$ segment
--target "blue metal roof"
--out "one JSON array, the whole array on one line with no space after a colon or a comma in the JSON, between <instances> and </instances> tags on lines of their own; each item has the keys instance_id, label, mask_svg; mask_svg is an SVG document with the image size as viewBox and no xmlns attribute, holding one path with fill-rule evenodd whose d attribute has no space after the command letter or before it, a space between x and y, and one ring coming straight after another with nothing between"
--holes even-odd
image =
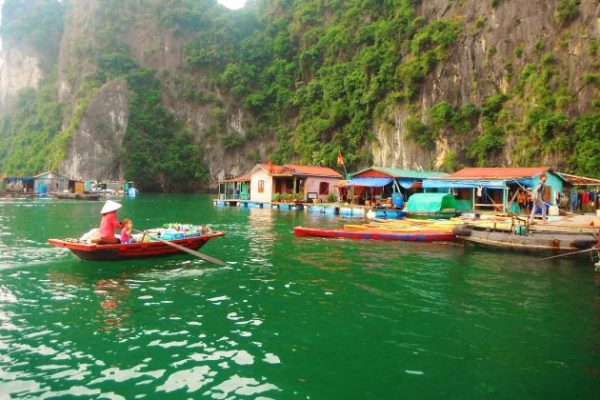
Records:
<instances>
[{"instance_id":1,"label":"blue metal roof","mask_svg":"<svg viewBox=\"0 0 600 400\"><path fill-rule=\"evenodd\" d=\"M451 180L445 179L443 180L427 179L423 181L422 187L425 189L440 188L473 188L482 187L502 189L506 187L506 180L488 180L466 179L455 179Z\"/></svg>"},{"instance_id":2,"label":"blue metal roof","mask_svg":"<svg viewBox=\"0 0 600 400\"><path fill-rule=\"evenodd\" d=\"M375 187L382 187L387 185L394 180L391 178L352 178L348 184L348 186L354 186Z\"/></svg>"}]
</instances>

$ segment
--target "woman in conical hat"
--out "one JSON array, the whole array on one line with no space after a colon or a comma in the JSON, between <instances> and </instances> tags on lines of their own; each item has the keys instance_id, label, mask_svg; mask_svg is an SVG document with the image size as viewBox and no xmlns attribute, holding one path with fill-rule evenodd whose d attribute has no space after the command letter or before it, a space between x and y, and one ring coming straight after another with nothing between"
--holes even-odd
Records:
<instances>
[{"instance_id":1,"label":"woman in conical hat","mask_svg":"<svg viewBox=\"0 0 600 400\"><path fill-rule=\"evenodd\" d=\"M121 229L122 225L119 221L116 214L117 210L122 207L120 204L111 200L107 200L100 212L102 216L100 227L100 238L98 243L105 244L114 244L119 243L119 240L115 237L114 233L116 229Z\"/></svg>"}]
</instances>

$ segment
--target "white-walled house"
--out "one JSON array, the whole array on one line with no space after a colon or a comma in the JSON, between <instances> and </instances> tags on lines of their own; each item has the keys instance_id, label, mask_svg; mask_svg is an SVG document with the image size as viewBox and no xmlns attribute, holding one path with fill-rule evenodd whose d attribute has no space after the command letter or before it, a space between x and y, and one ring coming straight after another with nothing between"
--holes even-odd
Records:
<instances>
[{"instance_id":1,"label":"white-walled house","mask_svg":"<svg viewBox=\"0 0 600 400\"><path fill-rule=\"evenodd\" d=\"M250 186L250 200L255 201L268 202L273 201L274 194L291 194L300 193L304 201L318 197L321 201L327 201L328 194L333 194L337 195L337 185L342 178L341 174L330 168L326 167L309 166L292 164L279 165L267 164L256 164L250 172L251 181Z\"/></svg>"}]
</instances>

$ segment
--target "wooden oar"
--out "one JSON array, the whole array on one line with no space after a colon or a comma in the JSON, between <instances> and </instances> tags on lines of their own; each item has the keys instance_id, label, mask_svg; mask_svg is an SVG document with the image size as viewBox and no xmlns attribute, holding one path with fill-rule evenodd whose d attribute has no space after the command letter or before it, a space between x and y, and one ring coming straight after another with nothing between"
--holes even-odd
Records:
<instances>
[{"instance_id":1,"label":"wooden oar","mask_svg":"<svg viewBox=\"0 0 600 400\"><path fill-rule=\"evenodd\" d=\"M590 252L598 249L597 246L595 246L584 250L576 251L564 254L557 255L549 257L543 258L540 260L546 260L563 257Z\"/></svg>"},{"instance_id":2,"label":"wooden oar","mask_svg":"<svg viewBox=\"0 0 600 400\"><path fill-rule=\"evenodd\" d=\"M140 231L136 229L132 229L138 233L142 233L150 238L160 242L168 245L179 250L195 256L210 262L214 264L222 266L226 265L226 263L222 261L207 255L199 252L177 244L166 240L161 239L155 236L151 235L146 231Z\"/></svg>"}]
</instances>

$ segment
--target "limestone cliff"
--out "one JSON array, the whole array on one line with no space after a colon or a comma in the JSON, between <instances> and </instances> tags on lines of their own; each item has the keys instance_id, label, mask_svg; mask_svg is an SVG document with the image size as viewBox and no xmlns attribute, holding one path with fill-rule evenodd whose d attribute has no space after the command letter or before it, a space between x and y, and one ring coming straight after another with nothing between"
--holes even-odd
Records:
<instances>
[{"instance_id":1,"label":"limestone cliff","mask_svg":"<svg viewBox=\"0 0 600 400\"><path fill-rule=\"evenodd\" d=\"M123 141L127 127L129 115L127 83L121 79L116 79L107 83L95 92L69 143L65 158L60 166L61 174L79 179L88 179L92 177L99 180L118 180L123 178Z\"/></svg>"},{"instance_id":2,"label":"limestone cliff","mask_svg":"<svg viewBox=\"0 0 600 400\"><path fill-rule=\"evenodd\" d=\"M247 49L231 42L245 40L244 32L230 33L238 27L223 25L233 15L210 0L163 1L153 0L120 1L108 0L35 0L36 4L59 4L64 12L55 58L14 34L10 43L0 42L0 110L6 110L22 88L40 88L40 82L47 82L39 94L56 93L56 111L51 118L60 118L66 150L59 172L79 178L121 179L129 177L121 155L129 137L144 143L174 143L170 151L187 148L188 133L196 150L200 148L211 186L217 178L244 173L253 163L271 158L281 147L286 157L323 162L321 147L334 154L348 142L343 137L333 144L329 134L342 136L353 115L344 115L346 104L341 104L302 127L302 117L323 111L297 104L299 96L326 96L320 84L310 88L311 80L328 78L335 68L311 71L308 65L330 59L350 64L357 51L342 46L350 35L327 7L339 7L347 2L308 0L289 2L251 1L247 28L255 51L239 55L227 53L232 48L241 53ZM450 21L461 30L440 60L424 60L433 68L419 77L417 94L407 100L397 93L378 93L380 104L359 103L365 108L385 105L364 125L352 126L354 150L367 155L356 160L356 168L370 158L374 164L392 167L426 169L450 169L483 160L492 165L547 164L564 168L577 143L564 139L573 129L570 118L597 109L600 27L600 4L595 0L429 0L425 1L398 1L396 8L415 4L415 30L435 21ZM493 124L502 126L500 139L493 143L496 150L487 154L484 142L477 156L468 153L489 127L483 117L472 119L476 125L458 134L450 127L428 127L430 110L443 101L456 109L471 104L479 111L492 96L503 96ZM135 161L153 170L161 190L169 190L164 176L171 170L179 170L198 154L182 152L180 159L156 161L143 155ZM544 105L547 109L561 134L536 132L535 112ZM11 140L0 125L0 144L17 148L40 132L22 132L23 139ZM409 121L420 120L430 136L425 146L410 133ZM308 137L323 141L303 155L294 145ZM361 72L362 85L384 66L366 65ZM42 96L36 97L40 122L49 120ZM540 94L542 90L558 92L550 107ZM163 127L156 131L147 121L160 114ZM411 57L410 49L400 48L400 64ZM57 134L49 123L44 138ZM567 17L556 16L564 5L568 6ZM29 4L23 0L9 0L23 8ZM200 172L191 177L179 176L180 180L200 179ZM41 123L18 125L35 130ZM372 23L368 10L359 17ZM258 81L242 82L249 77L262 77ZM154 92L154 76L158 81L158 96ZM326 50L327 40L338 45ZM372 7L391 7L375 1ZM306 131L320 131L320 135L306 135ZM269 71L263 75L256 73L262 67ZM327 32L333 20L339 25ZM323 32L331 33L321 44ZM316 33L303 37L312 28ZM145 96L145 105L136 101Z\"/></svg>"},{"instance_id":3,"label":"limestone cliff","mask_svg":"<svg viewBox=\"0 0 600 400\"><path fill-rule=\"evenodd\" d=\"M0 112L5 111L9 109L11 99L15 96L18 91L27 87L36 88L42 75L39 65L39 57L32 49L25 46L15 46L10 43L4 46L0 36ZM4 0L0 0L0 11L2 8ZM1 24L1 14L0 16L0 26Z\"/></svg>"},{"instance_id":4,"label":"limestone cliff","mask_svg":"<svg viewBox=\"0 0 600 400\"><path fill-rule=\"evenodd\" d=\"M204 133L208 127L215 124L215 116L210 104L198 104L182 96L182 91L191 89L207 91L226 104L230 99L222 98L214 85L207 85L203 76L189 74L185 69L184 37L175 35L173 31L164 29L160 21L160 4L153 2L133 2L108 10L105 2L98 0L91 0L83 2L72 2L66 13L64 34L61 44L59 63L59 80L60 96L62 100L74 102L84 82L98 72L97 59L93 58L106 45L98 35L105 28L107 18L115 25L108 27L117 31L122 42L128 47L132 57L140 66L158 71L162 86L162 101L166 108L185 124L190 131L194 133L196 142L205 150L205 159L212 181L230 175L240 174L250 167L255 160L248 160L243 155L247 148L253 148L258 143L250 143L227 152L220 141L207 139ZM245 136L246 114L238 107L230 107L226 119L226 126L224 130L236 135ZM103 170L101 166L95 165L97 159L93 157L89 159L82 158L63 172L72 172L75 165L89 164L82 172ZM89 123L86 129L90 136L94 136L94 125ZM73 137L74 141L81 142L78 131ZM112 112L119 112L115 104ZM96 106L93 101L89 107ZM123 172L123 167L116 169Z\"/></svg>"},{"instance_id":5,"label":"limestone cliff","mask_svg":"<svg viewBox=\"0 0 600 400\"><path fill-rule=\"evenodd\" d=\"M576 94L569 106L570 112L577 114L589 109L594 95L594 87L583 83L584 74L597 68L599 58L585 51L591 41L600 39L600 3L595 0L583 0L578 2L579 12L577 18L567 24L558 24L555 15L557 2L545 0L491 1L470 0L464 1L430 0L421 3L420 14L427 19L440 18L451 18L462 21L464 34L450 52L449 57L430 74L418 99L419 115L424 116L429 108L437 102L444 101L459 105L470 103L480 104L483 99L496 93L507 94L519 83L519 74L527 64L538 58L541 51L554 55L556 59L556 66L570 91ZM381 120L375 124L375 140L371 146L375 164L408 168L441 168L450 149L461 154L466 151L466 138L458 138L442 134L437 138L434 150L423 149L407 138L403 123L413 112L397 106L390 111L392 123ZM534 98L523 98L511 107L514 120L523 120L528 107L541 100ZM509 166L514 164L513 152L516 139L508 139L499 164ZM539 164L564 166L565 160L555 154L550 153L543 159L534 161ZM517 132L523 136L531 132Z\"/></svg>"}]
</instances>

